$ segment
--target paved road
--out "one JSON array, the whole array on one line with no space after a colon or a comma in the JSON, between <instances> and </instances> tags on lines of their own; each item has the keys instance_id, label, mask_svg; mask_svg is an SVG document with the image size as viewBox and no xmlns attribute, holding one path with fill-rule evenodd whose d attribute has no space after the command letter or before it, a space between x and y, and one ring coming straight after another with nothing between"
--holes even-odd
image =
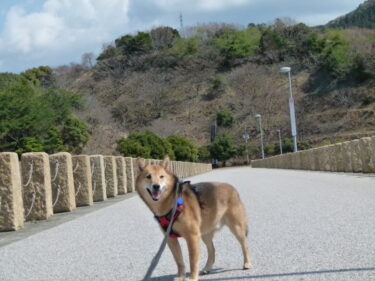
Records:
<instances>
[{"instance_id":1,"label":"paved road","mask_svg":"<svg viewBox=\"0 0 375 281\"><path fill-rule=\"evenodd\" d=\"M361 280L366 281L375 280L375 176L282 170L238 168L234 169L218 170L192 178L193 182L208 180L227 181L236 186L247 208L250 227L250 243L254 270L241 271L242 261L240 247L225 227L214 239L217 251L217 259L214 273L202 277L201 280L320 280L346 281ZM42 281L46 280L61 281L121 280L126 281L136 281L141 279L162 238L151 214L138 197L133 197L84 215L0 248L0 281ZM176 268L168 250L163 255L151 281L164 281L171 280ZM187 260L186 244L183 248ZM203 248L203 260L207 256Z\"/></svg>"}]
</instances>

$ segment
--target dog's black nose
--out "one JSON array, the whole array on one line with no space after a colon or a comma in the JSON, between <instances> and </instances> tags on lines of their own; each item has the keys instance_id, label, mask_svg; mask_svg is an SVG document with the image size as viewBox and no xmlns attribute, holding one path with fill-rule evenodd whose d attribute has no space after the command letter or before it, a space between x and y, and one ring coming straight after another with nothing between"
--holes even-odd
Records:
<instances>
[{"instance_id":1,"label":"dog's black nose","mask_svg":"<svg viewBox=\"0 0 375 281\"><path fill-rule=\"evenodd\" d=\"M153 184L152 186L155 191L161 190L160 189L160 185L158 184Z\"/></svg>"}]
</instances>

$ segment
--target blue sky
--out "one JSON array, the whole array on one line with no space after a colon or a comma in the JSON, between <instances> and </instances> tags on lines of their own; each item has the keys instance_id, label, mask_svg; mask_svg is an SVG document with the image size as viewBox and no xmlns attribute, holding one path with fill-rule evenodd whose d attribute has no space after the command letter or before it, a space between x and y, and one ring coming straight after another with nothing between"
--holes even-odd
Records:
<instances>
[{"instance_id":1,"label":"blue sky","mask_svg":"<svg viewBox=\"0 0 375 281\"><path fill-rule=\"evenodd\" d=\"M100 53L103 44L112 42L116 38L124 34L148 29L165 24L179 29L179 14L182 13L185 27L200 23L217 22L233 23L245 26L249 23L269 23L277 17L289 17L309 25L319 25L355 9L363 0L215 0L0 0L0 72L20 72L32 67L43 65L56 66L80 61L82 54L86 52Z\"/></svg>"}]
</instances>

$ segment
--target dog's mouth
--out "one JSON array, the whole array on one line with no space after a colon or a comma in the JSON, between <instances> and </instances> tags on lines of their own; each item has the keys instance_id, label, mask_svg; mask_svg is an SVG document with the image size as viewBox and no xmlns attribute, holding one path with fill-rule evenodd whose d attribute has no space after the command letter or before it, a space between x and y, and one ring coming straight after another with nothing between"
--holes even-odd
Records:
<instances>
[{"instance_id":1,"label":"dog's mouth","mask_svg":"<svg viewBox=\"0 0 375 281\"><path fill-rule=\"evenodd\" d=\"M158 201L160 199L161 195L161 194L160 190L156 191L155 190L151 191L147 188L147 190L149 193L151 197L154 201Z\"/></svg>"}]
</instances>

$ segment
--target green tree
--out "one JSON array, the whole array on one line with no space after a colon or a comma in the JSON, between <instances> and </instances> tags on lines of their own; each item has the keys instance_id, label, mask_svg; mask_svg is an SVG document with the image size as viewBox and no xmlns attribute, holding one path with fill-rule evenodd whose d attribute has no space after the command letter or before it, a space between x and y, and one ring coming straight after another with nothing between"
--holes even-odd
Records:
<instances>
[{"instance_id":1,"label":"green tree","mask_svg":"<svg viewBox=\"0 0 375 281\"><path fill-rule=\"evenodd\" d=\"M20 154L27 152L42 152L44 151L44 147L40 140L35 137L22 137L17 144L17 149L14 151Z\"/></svg>"},{"instance_id":2,"label":"green tree","mask_svg":"<svg viewBox=\"0 0 375 281\"><path fill-rule=\"evenodd\" d=\"M193 37L191 38L177 38L174 43L172 49L171 47L171 52L176 55L180 57L189 56L193 56L197 54L198 50L199 43L199 39L197 37Z\"/></svg>"},{"instance_id":3,"label":"green tree","mask_svg":"<svg viewBox=\"0 0 375 281\"><path fill-rule=\"evenodd\" d=\"M218 112L217 111L216 119L217 117L217 122L218 126L229 127L231 127L234 123L234 118L232 114L229 110L225 108Z\"/></svg>"},{"instance_id":4,"label":"green tree","mask_svg":"<svg viewBox=\"0 0 375 281\"><path fill-rule=\"evenodd\" d=\"M171 159L174 159L175 157L171 144L165 139L159 137L150 131L147 131L142 133L133 133L128 136L128 138L123 138L117 141L117 150L125 156L138 157L150 158L155 159L163 159L164 155L169 155Z\"/></svg>"},{"instance_id":5,"label":"green tree","mask_svg":"<svg viewBox=\"0 0 375 281\"><path fill-rule=\"evenodd\" d=\"M99 55L97 58L97 62L98 61L109 59L117 56L120 55L120 52L115 46L109 45L105 47L104 47L103 51Z\"/></svg>"},{"instance_id":6,"label":"green tree","mask_svg":"<svg viewBox=\"0 0 375 281\"><path fill-rule=\"evenodd\" d=\"M224 56L229 60L236 58L251 57L257 50L258 52L261 35L258 28L253 27L242 30L236 30L228 28L223 29L221 33L218 37L214 39L217 47Z\"/></svg>"},{"instance_id":7,"label":"green tree","mask_svg":"<svg viewBox=\"0 0 375 281\"><path fill-rule=\"evenodd\" d=\"M191 141L181 136L172 135L167 138L167 140L171 145L174 152L175 158L178 161L189 161L193 162L197 161L198 157L198 149L196 145Z\"/></svg>"},{"instance_id":8,"label":"green tree","mask_svg":"<svg viewBox=\"0 0 375 281\"><path fill-rule=\"evenodd\" d=\"M233 138L229 133L224 133L221 135L216 137L213 143L208 146L208 148L210 152L212 158L223 162L223 166L225 166L227 160L236 156L237 152L237 147L234 143Z\"/></svg>"},{"instance_id":9,"label":"green tree","mask_svg":"<svg viewBox=\"0 0 375 281\"><path fill-rule=\"evenodd\" d=\"M15 151L19 153L30 151L41 151L54 152L66 150L64 140L68 144L72 141L61 137L64 126L69 125L69 116L73 108L79 107L80 103L79 96L71 94L65 91L51 90L45 92L35 87L26 79L20 75L0 74L0 151ZM75 151L72 147L71 151ZM88 134L86 129L85 134Z\"/></svg>"},{"instance_id":10,"label":"green tree","mask_svg":"<svg viewBox=\"0 0 375 281\"><path fill-rule=\"evenodd\" d=\"M64 144L69 152L76 153L81 153L84 147L89 139L89 135L85 123L80 120L76 117L70 114L64 122L61 134L62 139Z\"/></svg>"},{"instance_id":11,"label":"green tree","mask_svg":"<svg viewBox=\"0 0 375 281\"><path fill-rule=\"evenodd\" d=\"M150 34L145 32L139 32L134 36L129 34L121 37L115 40L115 44L117 49L121 50L124 55L139 54L146 53L152 50L152 42Z\"/></svg>"},{"instance_id":12,"label":"green tree","mask_svg":"<svg viewBox=\"0 0 375 281\"><path fill-rule=\"evenodd\" d=\"M151 148L147 146L143 146L140 142L134 139L126 138L122 138L117 141L117 149L122 155L135 158L138 157L147 158L151 158Z\"/></svg>"},{"instance_id":13,"label":"green tree","mask_svg":"<svg viewBox=\"0 0 375 281\"><path fill-rule=\"evenodd\" d=\"M206 161L210 159L210 151L209 151L207 146L205 145L203 145L198 148L198 157L200 161Z\"/></svg>"},{"instance_id":14,"label":"green tree","mask_svg":"<svg viewBox=\"0 0 375 281\"><path fill-rule=\"evenodd\" d=\"M35 86L40 87L48 88L53 87L56 82L56 78L54 73L53 72L52 68L48 66L40 66L35 68L29 69L22 73L20 74L22 75L27 79L32 82Z\"/></svg>"},{"instance_id":15,"label":"green tree","mask_svg":"<svg viewBox=\"0 0 375 281\"><path fill-rule=\"evenodd\" d=\"M43 143L43 147L44 151L50 154L51 154L63 151L68 151L67 147L65 146L60 132L58 128L54 126L52 126L48 131L46 136L44 139Z\"/></svg>"}]
</instances>

